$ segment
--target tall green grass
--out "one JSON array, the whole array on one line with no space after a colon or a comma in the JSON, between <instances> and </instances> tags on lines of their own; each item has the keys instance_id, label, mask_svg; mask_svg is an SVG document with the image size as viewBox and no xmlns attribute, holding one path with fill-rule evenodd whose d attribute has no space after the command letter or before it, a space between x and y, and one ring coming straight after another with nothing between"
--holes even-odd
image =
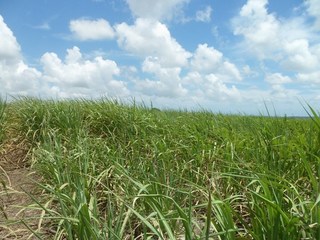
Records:
<instances>
[{"instance_id":1,"label":"tall green grass","mask_svg":"<svg viewBox=\"0 0 320 240\"><path fill-rule=\"evenodd\" d=\"M7 105L5 100L3 100L0 96L0 143L2 142L5 134L5 113L6 105Z\"/></svg>"},{"instance_id":2,"label":"tall green grass","mask_svg":"<svg viewBox=\"0 0 320 240\"><path fill-rule=\"evenodd\" d=\"M49 219L56 232L53 239L320 239L319 182L320 162L319 158L320 124L319 116L313 109L309 109L312 119L296 119L272 117L230 116L207 112L165 111L155 111L144 106L128 106L118 102L106 100L92 101L83 100L73 101L45 101L27 98L15 102L15 113L20 122L19 131L32 143L33 151L32 164L45 179L41 184L47 196L45 202L38 202L39 207L44 210L43 219Z\"/></svg>"}]
</instances>

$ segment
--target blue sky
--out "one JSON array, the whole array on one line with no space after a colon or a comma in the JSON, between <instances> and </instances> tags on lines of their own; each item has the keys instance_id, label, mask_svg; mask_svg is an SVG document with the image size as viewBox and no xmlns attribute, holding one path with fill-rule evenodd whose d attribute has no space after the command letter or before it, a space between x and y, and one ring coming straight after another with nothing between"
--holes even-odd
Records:
<instances>
[{"instance_id":1,"label":"blue sky","mask_svg":"<svg viewBox=\"0 0 320 240\"><path fill-rule=\"evenodd\" d=\"M264 111L265 104L276 111L278 115L305 115L301 102L307 102L317 109L320 101L320 0L293 0L289 1L269 0L153 0L55 0L0 0L0 95L5 96L14 96L25 95L46 98L95 98L104 97L119 98L126 102L135 99L160 108L207 109L215 112L257 114Z\"/></svg>"}]
</instances>

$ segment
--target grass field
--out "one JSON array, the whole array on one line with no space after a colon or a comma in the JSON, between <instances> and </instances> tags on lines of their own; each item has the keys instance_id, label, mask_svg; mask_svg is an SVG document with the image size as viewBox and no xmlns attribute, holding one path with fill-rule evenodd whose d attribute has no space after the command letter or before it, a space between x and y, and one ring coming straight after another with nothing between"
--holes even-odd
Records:
<instances>
[{"instance_id":1,"label":"grass field","mask_svg":"<svg viewBox=\"0 0 320 240\"><path fill-rule=\"evenodd\" d=\"M10 103L0 102L0 136L1 142L14 135L24 140L29 148L27 155L29 164L43 179L38 183L43 191L40 196L32 196L34 203L33 207L43 211L38 229L34 230L34 236L44 239L41 231L49 224L53 230L51 239L242 239L320 239L320 117L312 108L306 107L311 117L303 119L291 118L228 115L214 114L209 112L163 111L133 104L128 106L115 101L104 100L94 101L81 100L75 101L46 101L28 98L22 98Z\"/></svg>"}]
</instances>

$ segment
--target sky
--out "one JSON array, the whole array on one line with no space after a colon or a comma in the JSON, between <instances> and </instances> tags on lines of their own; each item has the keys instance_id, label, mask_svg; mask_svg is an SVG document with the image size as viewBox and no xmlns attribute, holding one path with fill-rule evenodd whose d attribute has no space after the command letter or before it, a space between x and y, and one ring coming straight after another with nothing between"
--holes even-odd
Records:
<instances>
[{"instance_id":1,"label":"sky","mask_svg":"<svg viewBox=\"0 0 320 240\"><path fill-rule=\"evenodd\" d=\"M171 109L206 110L225 113L258 114L266 112L265 106L273 113L280 115L307 115L302 105L309 104L318 110L320 101L320 0L157 0L0 0L0 95L4 98L23 96L32 96L45 99L69 99L79 98L98 99L102 97L116 98L126 102L135 101L163 109Z\"/></svg>"}]
</instances>

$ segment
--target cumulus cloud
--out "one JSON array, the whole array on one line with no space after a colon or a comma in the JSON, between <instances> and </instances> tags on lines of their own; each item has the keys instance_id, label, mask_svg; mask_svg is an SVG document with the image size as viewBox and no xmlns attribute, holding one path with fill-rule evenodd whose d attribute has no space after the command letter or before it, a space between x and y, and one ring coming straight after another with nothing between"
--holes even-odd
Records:
<instances>
[{"instance_id":1,"label":"cumulus cloud","mask_svg":"<svg viewBox=\"0 0 320 240\"><path fill-rule=\"evenodd\" d=\"M315 55L315 54L311 52L308 40L306 39L298 39L284 45L284 51L285 51L287 55L285 59L283 61L283 65L288 68L288 69L293 70L300 72L307 72L318 69L320 63L319 60L319 55Z\"/></svg>"},{"instance_id":2,"label":"cumulus cloud","mask_svg":"<svg viewBox=\"0 0 320 240\"><path fill-rule=\"evenodd\" d=\"M286 18L279 18L273 13L268 13L268 0L249 0L241 9L237 17L232 20L233 30L235 35L243 36L244 41L239 48L244 49L258 57L261 61L268 60L276 62L283 71L293 71L297 76L296 80L303 82L314 82L313 76L317 76L318 68L320 62L319 47L318 40L314 37L315 33L314 28L308 25L305 16ZM319 1L308 0L306 3L308 7L308 13L316 18L319 16L317 10L319 6Z\"/></svg>"},{"instance_id":3,"label":"cumulus cloud","mask_svg":"<svg viewBox=\"0 0 320 240\"><path fill-rule=\"evenodd\" d=\"M214 74L210 74L205 76L205 80L203 86L205 96L216 99L217 100L232 100L236 99L239 100L241 99L241 95L237 88L233 85L231 87L227 87L227 85L218 77Z\"/></svg>"},{"instance_id":4,"label":"cumulus cloud","mask_svg":"<svg viewBox=\"0 0 320 240\"><path fill-rule=\"evenodd\" d=\"M104 19L88 20L90 19L78 19L74 20L71 20L69 24L69 28L72 33L74 38L81 41L94 40L100 40L111 39L113 38L115 34L113 29L110 25L109 22Z\"/></svg>"},{"instance_id":5,"label":"cumulus cloud","mask_svg":"<svg viewBox=\"0 0 320 240\"><path fill-rule=\"evenodd\" d=\"M222 61L223 55L220 51L217 50L212 47L208 47L208 45L206 44L199 44L197 48L193 57L191 61L191 66L196 70L202 72L211 72L217 70Z\"/></svg>"},{"instance_id":6,"label":"cumulus cloud","mask_svg":"<svg viewBox=\"0 0 320 240\"><path fill-rule=\"evenodd\" d=\"M267 6L268 0L248 0L246 4L242 7L238 16L232 20L233 28L234 28L233 33L236 35L242 35L250 47L250 51L254 51L258 56L262 58L267 57L269 53L274 51L274 46L279 45L279 32L280 24L276 18L273 14L268 14L266 6Z\"/></svg>"},{"instance_id":7,"label":"cumulus cloud","mask_svg":"<svg viewBox=\"0 0 320 240\"><path fill-rule=\"evenodd\" d=\"M41 76L40 72L33 68L31 68L22 61L11 64L6 64L0 63L0 78L1 88L0 93L4 94L23 95L37 95L39 84L39 80Z\"/></svg>"},{"instance_id":8,"label":"cumulus cloud","mask_svg":"<svg viewBox=\"0 0 320 240\"><path fill-rule=\"evenodd\" d=\"M143 58L150 56L158 58L159 63L163 66L167 67L178 66L182 66L186 65L191 54L187 51L171 36L170 32L166 26L158 21L142 18L137 18L133 26L126 23L122 23L115 26L116 34L117 32L118 42L119 46L127 51L136 55Z\"/></svg>"},{"instance_id":9,"label":"cumulus cloud","mask_svg":"<svg viewBox=\"0 0 320 240\"><path fill-rule=\"evenodd\" d=\"M10 61L15 61L20 60L21 57L20 52L20 46L17 42L15 37L4 21L3 17L0 14L0 35L1 39L0 44L0 60L1 62Z\"/></svg>"},{"instance_id":10,"label":"cumulus cloud","mask_svg":"<svg viewBox=\"0 0 320 240\"><path fill-rule=\"evenodd\" d=\"M157 20L170 20L175 16L180 14L182 9L183 5L189 2L189 0L155 0L151 1L147 0L127 0L130 9L134 16L138 17L139 18L147 18Z\"/></svg>"},{"instance_id":11,"label":"cumulus cloud","mask_svg":"<svg viewBox=\"0 0 320 240\"><path fill-rule=\"evenodd\" d=\"M210 22L211 20L211 16L212 10L211 6L207 6L204 10L200 10L196 12L196 16L195 20L201 22Z\"/></svg>"},{"instance_id":12,"label":"cumulus cloud","mask_svg":"<svg viewBox=\"0 0 320 240\"><path fill-rule=\"evenodd\" d=\"M142 65L142 71L146 73L150 73L154 79L147 79L136 81L135 84L136 90L144 94L148 95L152 95L164 97L171 97L169 98L185 96L187 93L187 89L182 86L180 75L181 71L181 67L162 67L157 58L151 57L147 57L144 61Z\"/></svg>"},{"instance_id":13,"label":"cumulus cloud","mask_svg":"<svg viewBox=\"0 0 320 240\"><path fill-rule=\"evenodd\" d=\"M128 94L128 90L125 83L122 81L115 79L115 76L119 75L120 70L115 62L101 57L96 57L90 61L83 58L79 48L78 47L74 47L68 50L64 61L59 58L55 53L45 53L41 58L41 63L43 67L44 80L54 86L62 92L66 93L72 96L72 93L76 92L85 96L113 95L114 96L123 96Z\"/></svg>"},{"instance_id":14,"label":"cumulus cloud","mask_svg":"<svg viewBox=\"0 0 320 240\"><path fill-rule=\"evenodd\" d=\"M34 68L29 67L23 60L20 50L20 46L17 41L13 33L4 21L3 17L0 15L0 76L0 80L1 88L0 93L19 94L35 94L39 83L38 81L42 74Z\"/></svg>"},{"instance_id":15,"label":"cumulus cloud","mask_svg":"<svg viewBox=\"0 0 320 240\"><path fill-rule=\"evenodd\" d=\"M234 101L234 100L238 101L242 98L239 90L233 85L229 86L219 77L215 74L212 73L208 74L201 74L196 71L191 71L183 78L183 82L191 89L189 91L194 98L199 100L204 99L230 101Z\"/></svg>"},{"instance_id":16,"label":"cumulus cloud","mask_svg":"<svg viewBox=\"0 0 320 240\"><path fill-rule=\"evenodd\" d=\"M157 21L139 18L134 25L130 26L124 23L116 26L115 27L119 40L119 45L126 50L144 59L141 68L143 74L137 77L133 80L134 92L148 96L152 96L174 98L180 99L186 96L197 98L203 97L213 99L241 99L240 94L235 86L228 86L227 83L242 80L241 74L236 65L227 60L220 51L205 44L198 45L196 51L192 54L184 50L170 35L170 33L166 26Z\"/></svg>"},{"instance_id":17,"label":"cumulus cloud","mask_svg":"<svg viewBox=\"0 0 320 240\"><path fill-rule=\"evenodd\" d=\"M243 79L236 65L227 60L223 55L223 53L212 47L210 47L206 44L199 44L192 57L189 66L187 74L182 79L182 85L188 89L188 94L201 102L206 99L227 101L238 101L242 99L241 93L235 85L230 85L231 82L237 82Z\"/></svg>"},{"instance_id":18,"label":"cumulus cloud","mask_svg":"<svg viewBox=\"0 0 320 240\"><path fill-rule=\"evenodd\" d=\"M284 18L280 19L273 13L268 13L268 0L248 0L246 4L241 9L239 15L232 19L233 33L239 36L243 36L245 45L247 50L252 52L261 59L279 59L279 54L281 58L282 49L293 41L300 39L309 39L312 34L306 25L304 19L300 17L285 19Z\"/></svg>"},{"instance_id":19,"label":"cumulus cloud","mask_svg":"<svg viewBox=\"0 0 320 240\"><path fill-rule=\"evenodd\" d=\"M145 59L142 65L142 70L144 73L151 74L151 77L147 77L144 79L136 79L134 82L135 93L140 93L147 96L154 96L162 98L165 97L182 101L186 97L196 102L200 102L207 99L218 101L218 100L227 101L238 101L242 99L240 91L234 85L228 86L225 80L228 77L213 73L201 73L198 71L187 68L184 70L187 71L186 76L182 72L182 68L178 67L163 67L156 58L149 57Z\"/></svg>"},{"instance_id":20,"label":"cumulus cloud","mask_svg":"<svg viewBox=\"0 0 320 240\"><path fill-rule=\"evenodd\" d=\"M131 66L120 66L114 61L98 56L85 57L77 46L66 50L66 55L61 58L54 52L47 52L43 54L39 62L41 71L31 67L23 61L20 46L14 36L1 17L0 22L0 81L2 93L34 95L45 97L91 97L104 95L117 97L136 96L148 96L154 99L171 99L171 104L179 99L197 100L202 99L212 99L216 100L229 99L240 99L239 92L235 86L230 86L225 82L241 79L240 73L234 64L225 59L222 53L212 47L208 47L207 44L199 45L194 53L188 52L172 37L168 28L157 20L139 18L131 25L124 23L118 24L112 30L117 39L119 46L128 52L137 56L142 60L141 69ZM94 27L105 26L105 21L79 19L70 22L70 29L78 40L95 40L107 38L113 34L96 34ZM91 32L85 32L85 28L93 28ZM100 21L102 25L96 24Z\"/></svg>"},{"instance_id":21,"label":"cumulus cloud","mask_svg":"<svg viewBox=\"0 0 320 240\"><path fill-rule=\"evenodd\" d=\"M301 17L297 17L285 19L285 18L280 19L273 13L268 12L268 0L248 0L246 4L241 9L238 15L232 19L233 33L244 38L244 45L242 47L247 46L247 49L252 52L261 59L271 59L276 60L283 58L284 48L288 49L292 54L292 50L296 50L301 51L292 45L298 45L298 42L304 45L304 49L307 50L306 46L313 35L312 30L305 24L305 20Z\"/></svg>"},{"instance_id":22,"label":"cumulus cloud","mask_svg":"<svg viewBox=\"0 0 320 240\"><path fill-rule=\"evenodd\" d=\"M225 81L229 81L236 80L238 81L242 79L240 72L236 66L232 63L225 59L224 58L222 53L214 48L210 47L206 44L199 44L191 60L190 64L192 69L201 73L210 74L208 73L213 73L218 76Z\"/></svg>"}]
</instances>

